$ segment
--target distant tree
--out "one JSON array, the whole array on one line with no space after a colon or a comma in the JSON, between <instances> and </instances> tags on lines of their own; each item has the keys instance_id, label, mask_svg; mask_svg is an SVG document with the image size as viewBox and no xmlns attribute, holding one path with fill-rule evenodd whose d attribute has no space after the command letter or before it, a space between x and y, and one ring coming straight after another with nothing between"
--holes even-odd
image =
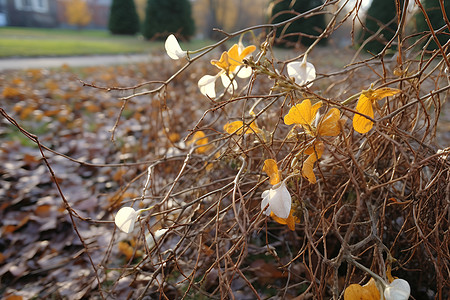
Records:
<instances>
[{"instance_id":1,"label":"distant tree","mask_svg":"<svg viewBox=\"0 0 450 300\"><path fill-rule=\"evenodd\" d=\"M438 30L446 25L440 5L440 0L423 0L422 4L429 19L434 30ZM424 15L422 11L420 10L415 16L418 32L426 31L430 31ZM437 34L438 40L441 45L443 45L448 41L450 37L448 28L442 32ZM448 18L450 18L450 1L443 1L445 12ZM428 49L430 50L438 48L434 40L429 44Z\"/></svg>"},{"instance_id":2,"label":"distant tree","mask_svg":"<svg viewBox=\"0 0 450 300\"><path fill-rule=\"evenodd\" d=\"M304 36L304 35L315 36L319 36L326 27L325 16L321 14L310 17L300 19L293 22L286 28L281 28L277 30L276 35L277 38L281 38L277 44L287 46L293 46L299 42L305 45L311 45L316 38ZM298 13L303 13L313 8L315 8L323 4L323 0L272 0L271 5L271 23L274 24L284 21L293 17ZM324 43L327 41L323 39L320 43Z\"/></svg>"},{"instance_id":3,"label":"distant tree","mask_svg":"<svg viewBox=\"0 0 450 300\"><path fill-rule=\"evenodd\" d=\"M79 29L86 26L91 22L92 16L87 5L86 1L82 0L73 0L65 3L65 12L68 24L75 26Z\"/></svg>"},{"instance_id":4,"label":"distant tree","mask_svg":"<svg viewBox=\"0 0 450 300\"><path fill-rule=\"evenodd\" d=\"M364 45L364 49L374 53L380 52L394 35L397 28L397 12L395 2L397 0L377 0L373 1L367 12L366 19L360 35L363 42L370 37L372 40ZM385 27L379 33L375 35L381 27Z\"/></svg>"},{"instance_id":5,"label":"distant tree","mask_svg":"<svg viewBox=\"0 0 450 300\"><path fill-rule=\"evenodd\" d=\"M191 9L191 5L189 0L148 0L147 5L145 22L144 22L142 30L143 35L148 39L156 38L157 39L163 39L172 33L181 38L188 39L195 33L195 24L192 18Z\"/></svg>"},{"instance_id":6,"label":"distant tree","mask_svg":"<svg viewBox=\"0 0 450 300\"><path fill-rule=\"evenodd\" d=\"M267 22L267 0L196 0L192 2L192 10L195 21L196 28L196 32L202 34L205 38L214 39L220 39L224 37L223 33L213 30L215 28L219 28L228 32L236 31L248 27Z\"/></svg>"},{"instance_id":7,"label":"distant tree","mask_svg":"<svg viewBox=\"0 0 450 300\"><path fill-rule=\"evenodd\" d=\"M135 5L134 0L113 0L110 11L109 22L108 27L111 33L116 34L133 35L139 32L140 25L139 18L137 14Z\"/></svg>"},{"instance_id":8,"label":"distant tree","mask_svg":"<svg viewBox=\"0 0 450 300\"><path fill-rule=\"evenodd\" d=\"M144 22L145 18L145 14L147 2L147 0L135 0L135 2L137 13L142 24Z\"/></svg>"}]
</instances>

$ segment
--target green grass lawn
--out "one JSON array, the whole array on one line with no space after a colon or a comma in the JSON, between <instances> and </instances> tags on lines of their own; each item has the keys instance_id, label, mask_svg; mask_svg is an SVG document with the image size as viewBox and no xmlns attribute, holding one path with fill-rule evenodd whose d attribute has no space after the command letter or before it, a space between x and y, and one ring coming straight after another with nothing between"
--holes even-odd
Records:
<instances>
[{"instance_id":1,"label":"green grass lawn","mask_svg":"<svg viewBox=\"0 0 450 300\"><path fill-rule=\"evenodd\" d=\"M164 49L163 42L153 42L147 41L140 36L121 36L111 35L107 30L81 30L59 29L26 28L20 27L0 27L0 58L11 57L52 56L64 56L79 55L102 54L143 53L147 53ZM204 46L208 42L202 41L194 41L184 46L188 49L195 49Z\"/></svg>"}]
</instances>

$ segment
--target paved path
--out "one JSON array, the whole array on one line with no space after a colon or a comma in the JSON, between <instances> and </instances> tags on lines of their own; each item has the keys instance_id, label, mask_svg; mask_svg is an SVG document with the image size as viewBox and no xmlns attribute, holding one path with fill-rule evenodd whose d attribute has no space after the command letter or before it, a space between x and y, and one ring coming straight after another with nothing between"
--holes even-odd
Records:
<instances>
[{"instance_id":1,"label":"paved path","mask_svg":"<svg viewBox=\"0 0 450 300\"><path fill-rule=\"evenodd\" d=\"M0 59L0 71L17 69L40 68L54 68L61 67L64 63L72 67L76 67L100 65L106 65L123 64L141 62L146 62L150 60L150 54L130 54L128 55L107 55L85 56L63 57L47 57L25 58L10 58Z\"/></svg>"}]
</instances>

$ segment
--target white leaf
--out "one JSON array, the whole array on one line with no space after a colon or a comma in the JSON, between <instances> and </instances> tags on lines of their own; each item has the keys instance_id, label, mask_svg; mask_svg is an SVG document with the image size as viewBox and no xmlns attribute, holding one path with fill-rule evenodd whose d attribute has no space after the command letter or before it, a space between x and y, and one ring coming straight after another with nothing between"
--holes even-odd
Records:
<instances>
[{"instance_id":1,"label":"white leaf","mask_svg":"<svg viewBox=\"0 0 450 300\"><path fill-rule=\"evenodd\" d=\"M394 279L392 283L391 283L386 287L384 291L384 295L386 300L406 300L409 298L410 294L410 288L409 284L406 280L402 279Z\"/></svg>"},{"instance_id":2,"label":"white leaf","mask_svg":"<svg viewBox=\"0 0 450 300\"><path fill-rule=\"evenodd\" d=\"M158 240L169 230L167 229L159 229L158 231L157 229L153 235L149 233L146 236L146 242L149 249L152 249L155 245Z\"/></svg>"},{"instance_id":3,"label":"white leaf","mask_svg":"<svg viewBox=\"0 0 450 300\"><path fill-rule=\"evenodd\" d=\"M119 229L126 233L129 233L133 231L135 222L137 217L137 213L133 208L129 207L124 207L120 209L116 215L115 219L115 223Z\"/></svg>"},{"instance_id":4,"label":"white leaf","mask_svg":"<svg viewBox=\"0 0 450 300\"><path fill-rule=\"evenodd\" d=\"M187 55L187 51L183 51L180 46L176 38L173 34L170 34L166 40L165 44L165 48L168 55L168 56L174 60L177 60L186 56Z\"/></svg>"},{"instance_id":5,"label":"white leaf","mask_svg":"<svg viewBox=\"0 0 450 300\"><path fill-rule=\"evenodd\" d=\"M216 97L215 86L215 82L217 78L217 76L205 75L198 81L198 86L202 94L211 98L215 98Z\"/></svg>"},{"instance_id":6,"label":"white leaf","mask_svg":"<svg viewBox=\"0 0 450 300\"><path fill-rule=\"evenodd\" d=\"M238 71L237 76L240 78L247 78L251 76L252 74L252 68L247 66L242 66Z\"/></svg>"},{"instance_id":7,"label":"white leaf","mask_svg":"<svg viewBox=\"0 0 450 300\"><path fill-rule=\"evenodd\" d=\"M264 213L269 216L271 211L277 216L281 218L288 218L291 208L292 201L291 200L291 196L283 181L277 188L264 191L262 194L263 199L261 203L261 209L264 209L269 203L269 207Z\"/></svg>"},{"instance_id":8,"label":"white leaf","mask_svg":"<svg viewBox=\"0 0 450 300\"><path fill-rule=\"evenodd\" d=\"M261 197L264 199L261 202L261 210L265 210L264 211L263 213L268 216L269 216L271 211L269 206L266 210L266 207L269 203L269 197L270 190L266 190L262 193Z\"/></svg>"},{"instance_id":9,"label":"white leaf","mask_svg":"<svg viewBox=\"0 0 450 300\"><path fill-rule=\"evenodd\" d=\"M298 85L303 85L315 79L316 77L315 66L310 63L306 62L306 60L301 61L303 62L291 62L287 64L287 70L289 77L293 77L295 81ZM306 86L310 87L313 83L310 83Z\"/></svg>"},{"instance_id":10,"label":"white leaf","mask_svg":"<svg viewBox=\"0 0 450 300\"><path fill-rule=\"evenodd\" d=\"M227 89L227 92L231 93L238 88L238 86L236 80L232 80L232 82L229 77L224 73L220 75L223 86Z\"/></svg>"}]
</instances>

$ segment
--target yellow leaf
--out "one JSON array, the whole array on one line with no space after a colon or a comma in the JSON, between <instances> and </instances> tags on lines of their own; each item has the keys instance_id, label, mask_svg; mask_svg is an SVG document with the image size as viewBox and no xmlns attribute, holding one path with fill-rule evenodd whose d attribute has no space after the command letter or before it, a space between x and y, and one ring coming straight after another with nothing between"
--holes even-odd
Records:
<instances>
[{"instance_id":1,"label":"yellow leaf","mask_svg":"<svg viewBox=\"0 0 450 300\"><path fill-rule=\"evenodd\" d=\"M236 132L236 134L241 135L243 132L244 123L241 121L236 121L229 123L225 124L223 128L227 133L232 134ZM249 124L249 128L246 129L244 133L245 134L258 133L262 131L256 126L257 125L253 122Z\"/></svg>"},{"instance_id":2,"label":"yellow leaf","mask_svg":"<svg viewBox=\"0 0 450 300\"><path fill-rule=\"evenodd\" d=\"M19 89L7 86L3 89L2 94L2 95L4 98L8 98L10 99L18 97L21 97L22 95L21 91Z\"/></svg>"},{"instance_id":3,"label":"yellow leaf","mask_svg":"<svg viewBox=\"0 0 450 300\"><path fill-rule=\"evenodd\" d=\"M280 173L277 166L276 161L272 159L268 159L264 161L264 164L263 171L266 172L270 179L269 183L272 185L276 185L277 184L281 181L280 178Z\"/></svg>"},{"instance_id":4,"label":"yellow leaf","mask_svg":"<svg viewBox=\"0 0 450 300\"><path fill-rule=\"evenodd\" d=\"M377 287L374 279L372 278L371 278L368 283L363 286L363 288L364 288L370 292L373 297L373 299L380 299L380 293Z\"/></svg>"},{"instance_id":5,"label":"yellow leaf","mask_svg":"<svg viewBox=\"0 0 450 300\"><path fill-rule=\"evenodd\" d=\"M231 72L230 68L231 66L229 62L228 56L228 52L226 51L224 51L221 56L219 60L211 60L211 64L223 70L227 71L227 73Z\"/></svg>"},{"instance_id":6,"label":"yellow leaf","mask_svg":"<svg viewBox=\"0 0 450 300\"><path fill-rule=\"evenodd\" d=\"M402 91L398 89L388 88L382 88L375 90L370 90L362 93L359 98L356 108L356 111L360 113L370 117L373 119L374 115L373 110L373 103L376 101L388 96L392 96ZM358 114L355 114L353 120L353 126L356 132L363 134L371 130L373 126L373 122L367 118Z\"/></svg>"},{"instance_id":7,"label":"yellow leaf","mask_svg":"<svg viewBox=\"0 0 450 300\"><path fill-rule=\"evenodd\" d=\"M401 90L392 88L381 88L368 93L372 95L369 95L369 96L372 100L373 101L380 100L385 97L396 95L396 94L401 92Z\"/></svg>"},{"instance_id":8,"label":"yellow leaf","mask_svg":"<svg viewBox=\"0 0 450 300\"><path fill-rule=\"evenodd\" d=\"M284 219L277 216L276 216L272 211L270 215L273 219L273 220L280 224L285 225L287 225L290 230L294 231L295 229L295 223L300 223L300 221L298 218L293 215L293 209L291 209L291 211L288 217L289 218Z\"/></svg>"},{"instance_id":9,"label":"yellow leaf","mask_svg":"<svg viewBox=\"0 0 450 300\"><path fill-rule=\"evenodd\" d=\"M323 102L318 102L312 106L309 99L305 99L305 100L291 108L288 113L284 118L285 125L297 124L302 125L305 129L309 130L310 125L315 118L317 111L321 106Z\"/></svg>"},{"instance_id":10,"label":"yellow leaf","mask_svg":"<svg viewBox=\"0 0 450 300\"><path fill-rule=\"evenodd\" d=\"M249 55L256 50L256 47L254 45L250 45L243 49L243 50L239 55L240 61L242 61L245 57Z\"/></svg>"},{"instance_id":11,"label":"yellow leaf","mask_svg":"<svg viewBox=\"0 0 450 300\"><path fill-rule=\"evenodd\" d=\"M13 78L12 83L15 85L20 85L24 82L22 78L18 77L14 77L16 78Z\"/></svg>"},{"instance_id":12,"label":"yellow leaf","mask_svg":"<svg viewBox=\"0 0 450 300\"><path fill-rule=\"evenodd\" d=\"M239 48L237 44L234 44L228 51L229 64L240 65L241 63L239 55Z\"/></svg>"},{"instance_id":13,"label":"yellow leaf","mask_svg":"<svg viewBox=\"0 0 450 300\"><path fill-rule=\"evenodd\" d=\"M195 145L200 146L196 150L196 152L201 154L206 152L210 149L210 145L207 145L209 141L204 132L202 131L196 131L192 136L188 142L187 140L187 145L191 145L191 144L195 143ZM205 145L203 146L200 145Z\"/></svg>"},{"instance_id":14,"label":"yellow leaf","mask_svg":"<svg viewBox=\"0 0 450 300\"><path fill-rule=\"evenodd\" d=\"M321 155L322 155L324 150L324 146L323 142L319 142L315 141L313 145L306 149L304 152L306 155L310 155L315 154L317 155L317 159L320 159Z\"/></svg>"},{"instance_id":15,"label":"yellow leaf","mask_svg":"<svg viewBox=\"0 0 450 300\"><path fill-rule=\"evenodd\" d=\"M56 81L52 80L49 80L45 82L45 87L51 91L54 92L58 90L59 89L59 85Z\"/></svg>"},{"instance_id":16,"label":"yellow leaf","mask_svg":"<svg viewBox=\"0 0 450 300\"><path fill-rule=\"evenodd\" d=\"M169 140L173 143L174 143L180 140L180 135L177 133L170 133L168 136Z\"/></svg>"},{"instance_id":17,"label":"yellow leaf","mask_svg":"<svg viewBox=\"0 0 450 300\"><path fill-rule=\"evenodd\" d=\"M367 118L361 115L357 114L355 114L353 118L353 128L358 132L362 134L366 133L371 130L373 126L373 122ZM356 108L356 111L360 113L368 116L372 118L374 117L373 109L372 104L372 102L364 93L360 95Z\"/></svg>"},{"instance_id":18,"label":"yellow leaf","mask_svg":"<svg viewBox=\"0 0 450 300\"><path fill-rule=\"evenodd\" d=\"M122 241L118 243L118 248L119 252L120 252L126 256L127 260L130 260L133 256L134 250L132 246L126 242Z\"/></svg>"},{"instance_id":19,"label":"yellow leaf","mask_svg":"<svg viewBox=\"0 0 450 300\"><path fill-rule=\"evenodd\" d=\"M123 178L127 171L126 169L119 169L118 171L113 174L112 179L117 182L122 182Z\"/></svg>"},{"instance_id":20,"label":"yellow leaf","mask_svg":"<svg viewBox=\"0 0 450 300\"><path fill-rule=\"evenodd\" d=\"M316 182L316 178L313 171L314 164L317 160L317 158L315 154L312 154L303 162L302 173L305 178L307 178L310 183L315 184Z\"/></svg>"},{"instance_id":21,"label":"yellow leaf","mask_svg":"<svg viewBox=\"0 0 450 300\"><path fill-rule=\"evenodd\" d=\"M322 142L318 142L304 151L305 154L309 155L307 159L303 162L302 171L302 175L306 178L307 178L310 183L315 184L316 182L316 178L313 171L314 165L315 162L320 158L323 153L324 149L324 146Z\"/></svg>"},{"instance_id":22,"label":"yellow leaf","mask_svg":"<svg viewBox=\"0 0 450 300\"><path fill-rule=\"evenodd\" d=\"M319 123L317 131L318 131L318 135L323 136L335 136L339 134L340 132L340 127L339 123L340 117L340 111L336 108L331 108L328 112L321 120Z\"/></svg>"},{"instance_id":23,"label":"yellow leaf","mask_svg":"<svg viewBox=\"0 0 450 300\"><path fill-rule=\"evenodd\" d=\"M375 282L372 277L371 280L366 285L362 286L358 284L352 284L348 286L345 290L344 295L344 300L378 300L380 299L380 295L378 290L376 287Z\"/></svg>"},{"instance_id":24,"label":"yellow leaf","mask_svg":"<svg viewBox=\"0 0 450 300\"><path fill-rule=\"evenodd\" d=\"M18 295L7 295L9 296L4 296L6 297L2 299L6 300L22 300L23 298L22 296Z\"/></svg>"},{"instance_id":25,"label":"yellow leaf","mask_svg":"<svg viewBox=\"0 0 450 300\"><path fill-rule=\"evenodd\" d=\"M228 75L231 75L232 71L233 73L237 67L243 64L243 59L252 52L256 50L256 47L252 45L247 47L239 54L239 45L235 44L227 51L223 52L219 60L211 60L211 64L212 64L221 69L227 72Z\"/></svg>"},{"instance_id":26,"label":"yellow leaf","mask_svg":"<svg viewBox=\"0 0 450 300\"><path fill-rule=\"evenodd\" d=\"M51 205L46 204L38 206L35 210L35 214L40 217L43 218L49 217L51 212Z\"/></svg>"},{"instance_id":27,"label":"yellow leaf","mask_svg":"<svg viewBox=\"0 0 450 300\"><path fill-rule=\"evenodd\" d=\"M35 108L31 106L28 106L24 107L20 113L20 119L24 120L27 119L30 115L35 109Z\"/></svg>"}]
</instances>

